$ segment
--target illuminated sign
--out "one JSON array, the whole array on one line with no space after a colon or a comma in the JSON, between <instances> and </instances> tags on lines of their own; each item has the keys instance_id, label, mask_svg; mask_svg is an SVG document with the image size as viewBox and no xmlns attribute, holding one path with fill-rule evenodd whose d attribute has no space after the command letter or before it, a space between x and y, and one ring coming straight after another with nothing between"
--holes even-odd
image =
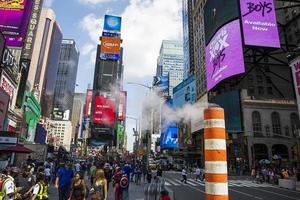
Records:
<instances>
[{"instance_id":1,"label":"illuminated sign","mask_svg":"<svg viewBox=\"0 0 300 200\"><path fill-rule=\"evenodd\" d=\"M122 21L121 17L113 16L109 15L105 15L104 24L104 30L119 32L121 31L121 21Z\"/></svg>"},{"instance_id":2,"label":"illuminated sign","mask_svg":"<svg viewBox=\"0 0 300 200\"><path fill-rule=\"evenodd\" d=\"M274 1L272 0L240 0L240 5L242 24L244 36L245 45L257 46L268 47L280 48L280 42L278 30L275 10Z\"/></svg>"},{"instance_id":3,"label":"illuminated sign","mask_svg":"<svg viewBox=\"0 0 300 200\"><path fill-rule=\"evenodd\" d=\"M220 28L213 37L205 49L206 68L207 78L207 90L209 91L219 83L223 80L229 77L239 74L244 73L245 71L242 41L240 28L240 24L239 20L235 20Z\"/></svg>"},{"instance_id":4,"label":"illuminated sign","mask_svg":"<svg viewBox=\"0 0 300 200\"><path fill-rule=\"evenodd\" d=\"M4 127L3 127L7 112L10 98L8 94L1 88L0 89L0 131L4 131L3 130Z\"/></svg>"},{"instance_id":5,"label":"illuminated sign","mask_svg":"<svg viewBox=\"0 0 300 200\"><path fill-rule=\"evenodd\" d=\"M103 96L96 96L95 99L94 106L93 119L93 123L96 124L114 125L115 121L115 101L112 99L108 99Z\"/></svg>"},{"instance_id":6,"label":"illuminated sign","mask_svg":"<svg viewBox=\"0 0 300 200\"><path fill-rule=\"evenodd\" d=\"M32 0L1 0L0 3L0 32L2 32L3 33L6 40L6 45L9 46L17 47L21 47L23 46L25 35L26 37L27 27L29 22L30 14L32 7Z\"/></svg>"},{"instance_id":7,"label":"illuminated sign","mask_svg":"<svg viewBox=\"0 0 300 200\"><path fill-rule=\"evenodd\" d=\"M127 92L125 91L121 91L120 93L119 104L118 115L118 119L119 121L123 121L125 117L126 113L126 108Z\"/></svg>"},{"instance_id":8,"label":"illuminated sign","mask_svg":"<svg viewBox=\"0 0 300 200\"><path fill-rule=\"evenodd\" d=\"M120 48L121 40L120 38L102 37L101 39L101 43L100 58L105 59L119 59L120 52Z\"/></svg>"}]
</instances>

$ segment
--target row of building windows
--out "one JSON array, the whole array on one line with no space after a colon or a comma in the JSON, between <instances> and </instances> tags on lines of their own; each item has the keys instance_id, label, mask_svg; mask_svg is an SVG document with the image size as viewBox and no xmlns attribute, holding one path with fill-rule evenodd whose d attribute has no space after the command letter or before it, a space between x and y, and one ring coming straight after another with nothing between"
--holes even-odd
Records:
<instances>
[{"instance_id":1,"label":"row of building windows","mask_svg":"<svg viewBox=\"0 0 300 200\"><path fill-rule=\"evenodd\" d=\"M295 113L291 113L290 116L290 127L288 126L284 126L284 135L289 137L291 136L295 137L296 135L297 129L299 129L299 118L297 114ZM262 125L261 116L260 112L256 111L255 110L252 114L252 125L254 136L262 136L263 128L262 130ZM282 131L282 127L281 123L280 114L277 112L272 112L271 115L272 130L274 135L283 135ZM270 136L270 126L266 125L265 128L266 136ZM291 126L291 130L290 132L290 128Z\"/></svg>"}]
</instances>

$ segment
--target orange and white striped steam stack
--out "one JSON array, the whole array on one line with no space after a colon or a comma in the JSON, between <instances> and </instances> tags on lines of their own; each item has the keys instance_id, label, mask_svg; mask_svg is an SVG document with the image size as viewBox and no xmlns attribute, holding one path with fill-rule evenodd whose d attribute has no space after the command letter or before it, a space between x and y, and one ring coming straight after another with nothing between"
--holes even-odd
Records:
<instances>
[{"instance_id":1,"label":"orange and white striped steam stack","mask_svg":"<svg viewBox=\"0 0 300 200\"><path fill-rule=\"evenodd\" d=\"M228 200L228 184L227 165L226 142L225 124L224 115L224 109L220 107L210 107L204 110L204 121L205 127L204 131L205 149L205 197L206 200Z\"/></svg>"}]
</instances>

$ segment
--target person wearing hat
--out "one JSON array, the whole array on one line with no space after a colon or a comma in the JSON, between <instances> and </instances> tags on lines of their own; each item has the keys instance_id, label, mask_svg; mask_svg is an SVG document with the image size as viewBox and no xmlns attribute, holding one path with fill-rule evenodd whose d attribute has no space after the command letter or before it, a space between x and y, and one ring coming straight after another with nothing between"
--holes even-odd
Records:
<instances>
[{"instance_id":1,"label":"person wearing hat","mask_svg":"<svg viewBox=\"0 0 300 200\"><path fill-rule=\"evenodd\" d=\"M66 163L61 166L57 173L57 177L55 182L55 186L58 190L59 194L59 200L66 200L69 198L70 194L72 179L74 175L74 174L71 168L71 164L70 163Z\"/></svg>"}]
</instances>

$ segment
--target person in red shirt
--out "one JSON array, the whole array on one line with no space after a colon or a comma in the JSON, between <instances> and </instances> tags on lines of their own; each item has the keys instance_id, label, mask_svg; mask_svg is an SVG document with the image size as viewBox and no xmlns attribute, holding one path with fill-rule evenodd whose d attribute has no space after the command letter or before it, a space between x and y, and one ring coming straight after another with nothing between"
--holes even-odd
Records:
<instances>
[{"instance_id":1,"label":"person in red shirt","mask_svg":"<svg viewBox=\"0 0 300 200\"><path fill-rule=\"evenodd\" d=\"M160 200L171 200L167 191L166 190L162 190L164 191L161 191L161 195Z\"/></svg>"}]
</instances>

